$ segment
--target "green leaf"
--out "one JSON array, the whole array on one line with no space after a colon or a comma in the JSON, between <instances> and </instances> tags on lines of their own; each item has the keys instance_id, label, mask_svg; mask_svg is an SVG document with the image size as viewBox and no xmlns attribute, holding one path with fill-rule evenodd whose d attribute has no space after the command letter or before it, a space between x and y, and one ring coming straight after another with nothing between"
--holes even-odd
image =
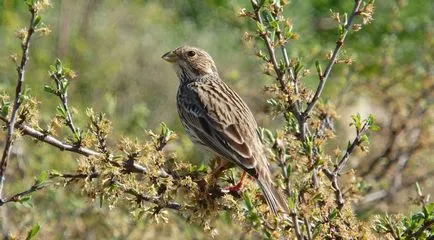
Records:
<instances>
[{"instance_id":1,"label":"green leaf","mask_svg":"<svg viewBox=\"0 0 434 240\"><path fill-rule=\"evenodd\" d=\"M288 177L291 176L292 172L292 168L291 164L288 164L287 168L286 166L286 172Z\"/></svg>"},{"instance_id":2,"label":"green leaf","mask_svg":"<svg viewBox=\"0 0 434 240\"><path fill-rule=\"evenodd\" d=\"M61 82L61 88L60 90L62 94L66 94L69 84L70 84L68 80L64 80L62 81Z\"/></svg>"},{"instance_id":3,"label":"green leaf","mask_svg":"<svg viewBox=\"0 0 434 240\"><path fill-rule=\"evenodd\" d=\"M296 65L294 67L294 73L296 77L298 76L300 72L304 67L304 65L302 64L300 59L299 58L296 62Z\"/></svg>"},{"instance_id":4,"label":"green leaf","mask_svg":"<svg viewBox=\"0 0 434 240\"><path fill-rule=\"evenodd\" d=\"M45 92L57 95L56 90L54 90L51 86L47 85L46 86L45 84L44 89Z\"/></svg>"},{"instance_id":5,"label":"green leaf","mask_svg":"<svg viewBox=\"0 0 434 240\"><path fill-rule=\"evenodd\" d=\"M331 211L328 217L331 221L333 219L337 216L338 212L337 209L335 209Z\"/></svg>"},{"instance_id":6,"label":"green leaf","mask_svg":"<svg viewBox=\"0 0 434 240\"><path fill-rule=\"evenodd\" d=\"M62 63L60 59L56 59L55 67L57 74L61 74L63 72L63 68Z\"/></svg>"},{"instance_id":7,"label":"green leaf","mask_svg":"<svg viewBox=\"0 0 434 240\"><path fill-rule=\"evenodd\" d=\"M370 130L374 132L381 130L380 129L380 127L379 126L374 124L375 125L370 125L369 127L369 131Z\"/></svg>"},{"instance_id":8,"label":"green leaf","mask_svg":"<svg viewBox=\"0 0 434 240\"><path fill-rule=\"evenodd\" d=\"M64 107L58 106L57 105L56 110L57 116L63 119L66 119L66 113L64 109L62 108Z\"/></svg>"},{"instance_id":9,"label":"green leaf","mask_svg":"<svg viewBox=\"0 0 434 240\"><path fill-rule=\"evenodd\" d=\"M33 207L30 201L32 198L32 196L28 195L26 196L22 196L18 198L17 202L24 206L24 207L31 208Z\"/></svg>"},{"instance_id":10,"label":"green leaf","mask_svg":"<svg viewBox=\"0 0 434 240\"><path fill-rule=\"evenodd\" d=\"M48 178L48 172L46 171L42 171L39 175L35 180L35 185L39 185L45 182Z\"/></svg>"},{"instance_id":11,"label":"green leaf","mask_svg":"<svg viewBox=\"0 0 434 240\"><path fill-rule=\"evenodd\" d=\"M318 76L322 77L323 75L321 66L319 61L317 60L316 59L315 64Z\"/></svg>"},{"instance_id":12,"label":"green leaf","mask_svg":"<svg viewBox=\"0 0 434 240\"><path fill-rule=\"evenodd\" d=\"M362 135L360 139L360 143L364 143L365 142L369 144L369 139L367 135L365 134L363 135Z\"/></svg>"},{"instance_id":13,"label":"green leaf","mask_svg":"<svg viewBox=\"0 0 434 240\"><path fill-rule=\"evenodd\" d=\"M37 18L35 18L33 26L36 27L37 27L37 26L41 21L41 16L39 15L37 16L35 17Z\"/></svg>"},{"instance_id":14,"label":"green leaf","mask_svg":"<svg viewBox=\"0 0 434 240\"><path fill-rule=\"evenodd\" d=\"M8 111L9 111L10 103L11 102L6 101L2 103L0 111L0 115L3 117L7 117Z\"/></svg>"},{"instance_id":15,"label":"green leaf","mask_svg":"<svg viewBox=\"0 0 434 240\"><path fill-rule=\"evenodd\" d=\"M361 128L362 124L361 117L359 113L355 114L354 114L351 116L353 121L350 125L350 126L354 125L356 128L358 132Z\"/></svg>"},{"instance_id":16,"label":"green leaf","mask_svg":"<svg viewBox=\"0 0 434 240\"><path fill-rule=\"evenodd\" d=\"M257 27L257 31L260 33L263 33L264 31L264 27L260 22L256 22Z\"/></svg>"},{"instance_id":17,"label":"green leaf","mask_svg":"<svg viewBox=\"0 0 434 240\"><path fill-rule=\"evenodd\" d=\"M26 239L26 240L30 240L34 238L38 233L40 229L40 225L38 224L34 224L32 228L28 233Z\"/></svg>"},{"instance_id":18,"label":"green leaf","mask_svg":"<svg viewBox=\"0 0 434 240\"><path fill-rule=\"evenodd\" d=\"M55 73L56 71L56 67L52 65L50 65L49 68L50 75Z\"/></svg>"},{"instance_id":19,"label":"green leaf","mask_svg":"<svg viewBox=\"0 0 434 240\"><path fill-rule=\"evenodd\" d=\"M270 143L274 143L275 141L275 137L274 137L272 132L268 129L265 129L264 127L264 132L263 130L265 136L269 141Z\"/></svg>"},{"instance_id":20,"label":"green leaf","mask_svg":"<svg viewBox=\"0 0 434 240\"><path fill-rule=\"evenodd\" d=\"M33 6L35 0L25 0L25 3L29 8Z\"/></svg>"},{"instance_id":21,"label":"green leaf","mask_svg":"<svg viewBox=\"0 0 434 240\"><path fill-rule=\"evenodd\" d=\"M251 211L252 211L254 207L253 206L252 202L248 193L246 191L243 195L244 201L246 205L248 210Z\"/></svg>"}]
</instances>

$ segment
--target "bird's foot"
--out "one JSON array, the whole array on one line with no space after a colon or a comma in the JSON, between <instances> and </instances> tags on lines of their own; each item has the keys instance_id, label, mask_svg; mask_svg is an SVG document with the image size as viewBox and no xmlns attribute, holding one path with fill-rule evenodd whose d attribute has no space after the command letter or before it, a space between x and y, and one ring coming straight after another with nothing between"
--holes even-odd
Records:
<instances>
[{"instance_id":1,"label":"bird's foot","mask_svg":"<svg viewBox=\"0 0 434 240\"><path fill-rule=\"evenodd\" d=\"M236 185L232 186L229 186L225 188L226 191L233 192L237 192L241 190L243 183L244 177L245 179L246 172L244 171L239 181Z\"/></svg>"}]
</instances>

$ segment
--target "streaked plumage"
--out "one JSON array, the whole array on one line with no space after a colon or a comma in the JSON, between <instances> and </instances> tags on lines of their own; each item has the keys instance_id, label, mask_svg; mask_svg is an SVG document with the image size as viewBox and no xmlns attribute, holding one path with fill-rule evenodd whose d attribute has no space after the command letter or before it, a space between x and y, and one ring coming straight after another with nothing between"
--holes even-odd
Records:
<instances>
[{"instance_id":1,"label":"streaked plumage","mask_svg":"<svg viewBox=\"0 0 434 240\"><path fill-rule=\"evenodd\" d=\"M177 107L180 118L188 134L194 143L206 147L224 159L235 164L244 170L251 176L256 179L262 190L266 200L274 214L280 211L289 212L283 196L274 188L270 175L269 166L263 150L263 146L257 131L257 125L252 113L240 96L221 80L213 60L205 51L193 47L183 46L163 55L163 59L172 63L180 81L177 96Z\"/></svg>"}]
</instances>

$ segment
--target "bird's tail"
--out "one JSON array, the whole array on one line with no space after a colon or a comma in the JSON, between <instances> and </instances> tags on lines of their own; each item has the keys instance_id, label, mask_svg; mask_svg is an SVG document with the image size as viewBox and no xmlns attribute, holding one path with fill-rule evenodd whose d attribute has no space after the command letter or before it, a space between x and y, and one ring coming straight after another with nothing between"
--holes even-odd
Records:
<instances>
[{"instance_id":1,"label":"bird's tail","mask_svg":"<svg viewBox=\"0 0 434 240\"><path fill-rule=\"evenodd\" d=\"M281 212L285 213L289 213L289 209L286 202L287 202L281 193L272 185L272 181L269 179L263 177L259 177L257 181L263 193L265 199L273 214L278 215L280 211Z\"/></svg>"}]
</instances>

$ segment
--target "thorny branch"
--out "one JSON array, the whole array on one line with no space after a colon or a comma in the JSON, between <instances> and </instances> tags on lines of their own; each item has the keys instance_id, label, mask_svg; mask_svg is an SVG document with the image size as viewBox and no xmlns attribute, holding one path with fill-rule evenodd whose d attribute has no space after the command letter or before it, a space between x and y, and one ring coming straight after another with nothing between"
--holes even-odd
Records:
<instances>
[{"instance_id":1,"label":"thorny branch","mask_svg":"<svg viewBox=\"0 0 434 240\"><path fill-rule=\"evenodd\" d=\"M18 76L13 107L10 119L8 122L6 139L2 157L0 164L0 199L2 199L2 193L5 176L5 174L13 140L14 127L17 120L17 112L21 105L22 101L21 97L22 97L24 79L25 72L25 68L29 58L29 49L31 38L35 30L35 19L37 14L36 9L30 8L31 16L28 29L24 39L23 40L21 45L22 51L22 55L20 64L17 68Z\"/></svg>"}]
</instances>

